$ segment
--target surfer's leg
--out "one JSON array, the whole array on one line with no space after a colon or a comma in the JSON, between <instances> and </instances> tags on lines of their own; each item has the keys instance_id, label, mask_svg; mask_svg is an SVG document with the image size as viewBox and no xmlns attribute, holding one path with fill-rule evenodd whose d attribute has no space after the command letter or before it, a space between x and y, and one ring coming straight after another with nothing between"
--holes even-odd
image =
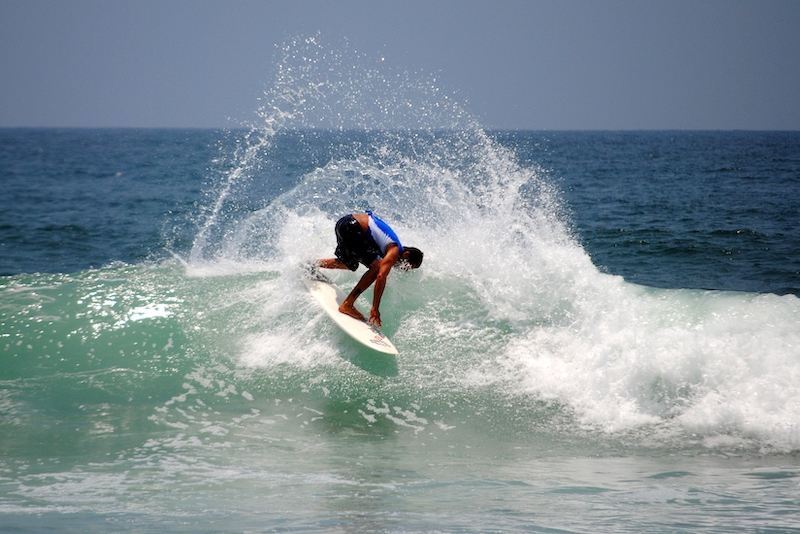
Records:
<instances>
[{"instance_id":1,"label":"surfer's leg","mask_svg":"<svg viewBox=\"0 0 800 534\"><path fill-rule=\"evenodd\" d=\"M320 268L331 269L340 269L349 270L349 267L337 258L332 258L328 259L323 259L317 260L317 264Z\"/></svg>"},{"instance_id":2,"label":"surfer's leg","mask_svg":"<svg viewBox=\"0 0 800 534\"><path fill-rule=\"evenodd\" d=\"M347 297L342 303L339 308L340 312L360 320L366 321L366 318L355 307L355 302L360 295L377 279L378 269L373 266L365 273Z\"/></svg>"},{"instance_id":3,"label":"surfer's leg","mask_svg":"<svg viewBox=\"0 0 800 534\"><path fill-rule=\"evenodd\" d=\"M365 316L353 305L346 306L346 303L343 302L339 307L339 311L344 314L352 317L358 320L366 322Z\"/></svg>"}]
</instances>

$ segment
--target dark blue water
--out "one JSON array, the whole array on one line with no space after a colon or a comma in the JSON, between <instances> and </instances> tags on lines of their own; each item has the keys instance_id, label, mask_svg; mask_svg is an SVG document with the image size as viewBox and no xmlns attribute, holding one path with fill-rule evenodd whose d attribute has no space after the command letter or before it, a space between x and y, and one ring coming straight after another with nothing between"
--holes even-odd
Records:
<instances>
[{"instance_id":1,"label":"dark blue water","mask_svg":"<svg viewBox=\"0 0 800 534\"><path fill-rule=\"evenodd\" d=\"M635 283L666 288L701 288L799 294L800 286L800 163L800 135L796 132L565 132L543 133L499 133L500 142L514 148L522 164L541 165L563 188L579 238L597 266Z\"/></svg>"},{"instance_id":2,"label":"dark blue water","mask_svg":"<svg viewBox=\"0 0 800 534\"><path fill-rule=\"evenodd\" d=\"M187 236L169 234L169 222L196 213L204 185L209 179L218 133L209 131L61 130L0 130L0 184L3 194L3 209L0 215L0 273L4 275L39 272L73 272L114 262L138 263L153 255L162 258L165 246Z\"/></svg>"},{"instance_id":3,"label":"dark blue water","mask_svg":"<svg viewBox=\"0 0 800 534\"><path fill-rule=\"evenodd\" d=\"M500 144L513 150L522 165L540 167L564 193L566 212L578 238L599 269L644 285L669 288L698 288L800 294L800 135L796 132L494 132ZM196 226L233 149L245 132L156 130L21 130L0 130L0 180L5 205L0 215L0 275L40 272L73 272L114 262L133 263L162 259L170 252L186 253L197 231ZM295 184L303 174L363 144L359 136L308 132L281 136L263 160L254 180L263 179L248 207L239 202L237 209L255 209Z\"/></svg>"}]
</instances>

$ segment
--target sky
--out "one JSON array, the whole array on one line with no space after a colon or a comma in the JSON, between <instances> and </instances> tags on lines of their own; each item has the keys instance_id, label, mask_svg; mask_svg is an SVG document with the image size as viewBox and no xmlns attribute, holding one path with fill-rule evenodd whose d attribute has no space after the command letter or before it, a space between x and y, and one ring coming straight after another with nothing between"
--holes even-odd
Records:
<instances>
[{"instance_id":1,"label":"sky","mask_svg":"<svg viewBox=\"0 0 800 534\"><path fill-rule=\"evenodd\" d=\"M792 0L633 0L558 1L484 0L335 0L248 1L244 0L0 0L0 127L158 127L201 128L232 127L252 119L260 97L274 80L279 47L293 38L316 35L330 43L346 42L368 58L382 58L387 69L435 77L438 88L454 97L483 126L490 129L573 130L701 129L720 130L800 130L800 1Z\"/></svg>"}]
</instances>

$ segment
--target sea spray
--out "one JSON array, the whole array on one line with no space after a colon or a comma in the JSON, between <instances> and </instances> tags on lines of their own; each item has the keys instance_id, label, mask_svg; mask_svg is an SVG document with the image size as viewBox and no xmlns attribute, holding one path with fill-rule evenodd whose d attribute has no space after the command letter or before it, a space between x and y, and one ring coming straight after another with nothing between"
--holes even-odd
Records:
<instances>
[{"instance_id":1,"label":"sea spray","mask_svg":"<svg viewBox=\"0 0 800 534\"><path fill-rule=\"evenodd\" d=\"M482 133L477 124L452 97L441 93L433 78L403 72L389 73L386 68L380 69L365 55L351 48L346 41L338 48L326 46L320 36L291 39L277 50L274 84L263 93L254 121L246 125L243 134L236 136L236 149L219 162L217 185L209 191L209 202L198 224L199 228L190 255L190 264L199 265L206 258L229 257L238 253L237 247L220 250L229 234L241 221L241 209L250 206L253 181L268 181L270 177L264 166L270 157L276 135L289 132L322 130L370 132L452 130L465 130ZM332 145L329 150L334 153L339 149Z\"/></svg>"},{"instance_id":2,"label":"sea spray","mask_svg":"<svg viewBox=\"0 0 800 534\"><path fill-rule=\"evenodd\" d=\"M282 50L278 80L258 112L264 129L254 128L257 149L245 150L241 164L225 177L220 199L252 204L251 192L271 176L254 173L276 139L304 136L303 129L322 125L332 130L306 134L325 141L320 164L299 177L293 186L255 210L212 222L221 229L214 244L204 234L194 250L214 250L213 262L223 272L253 264L271 275L249 291L261 311L246 320L246 331L236 360L245 367L264 368L287 365L301 368L338 367L336 346L344 341L311 304L297 281L299 262L330 255L336 242L330 228L341 214L370 208L392 223L406 242L426 250L426 264L420 272L394 275L384 305L388 332L401 348L406 384L430 395L450 388L483 391L531 403L556 403L575 418L576 427L614 433L645 430L666 440L683 439L714 445L795 447L800 391L787 378L799 374L797 298L689 290L648 289L598 271L575 238L563 198L547 173L535 165L520 166L515 153L501 146L429 82L393 83L356 53L326 50L316 39L296 40ZM426 113L405 115L399 126L393 122L401 109L425 109ZM355 282L352 274L334 273L334 279L346 286Z\"/></svg>"}]
</instances>

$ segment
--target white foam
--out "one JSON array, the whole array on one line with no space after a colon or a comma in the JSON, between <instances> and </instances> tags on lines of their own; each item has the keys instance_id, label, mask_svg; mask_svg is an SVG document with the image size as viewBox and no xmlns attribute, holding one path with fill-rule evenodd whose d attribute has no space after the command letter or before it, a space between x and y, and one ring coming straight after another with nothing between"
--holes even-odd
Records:
<instances>
[{"instance_id":1,"label":"white foam","mask_svg":"<svg viewBox=\"0 0 800 534\"><path fill-rule=\"evenodd\" d=\"M557 325L532 329L512 342L500 360L508 372L519 376L519 388L572 405L584 423L610 431L667 421L688 433L708 435L723 433L753 434L787 448L797 447L797 436L790 433L800 426L800 330L793 327L800 310L800 303L793 297L696 291L644 290L626 283L617 290L594 295L572 325Z\"/></svg>"}]
</instances>

